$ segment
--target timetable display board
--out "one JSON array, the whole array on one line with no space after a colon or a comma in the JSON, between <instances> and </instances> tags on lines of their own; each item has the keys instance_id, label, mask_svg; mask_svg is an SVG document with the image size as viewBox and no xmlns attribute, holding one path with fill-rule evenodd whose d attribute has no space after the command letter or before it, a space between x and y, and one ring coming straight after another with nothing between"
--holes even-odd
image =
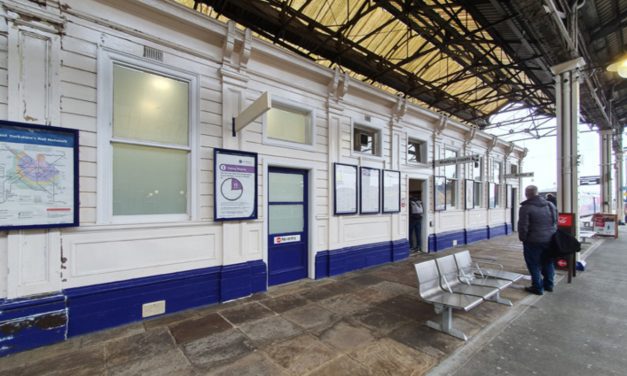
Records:
<instances>
[{"instance_id":1,"label":"timetable display board","mask_svg":"<svg viewBox=\"0 0 627 376\"><path fill-rule=\"evenodd\" d=\"M465 210L474 209L474 181L472 180L466 179L465 182Z\"/></svg>"},{"instance_id":2,"label":"timetable display board","mask_svg":"<svg viewBox=\"0 0 627 376\"><path fill-rule=\"evenodd\" d=\"M214 221L240 220L257 219L257 154L246 152L216 148L214 151Z\"/></svg>"},{"instance_id":3,"label":"timetable display board","mask_svg":"<svg viewBox=\"0 0 627 376\"><path fill-rule=\"evenodd\" d=\"M380 212L380 195L381 171L380 169L365 167L360 167L360 213L365 214L375 214Z\"/></svg>"},{"instance_id":4,"label":"timetable display board","mask_svg":"<svg viewBox=\"0 0 627 376\"><path fill-rule=\"evenodd\" d=\"M357 203L358 199L357 195L358 177L358 170L357 166L338 163L334 163L334 215L353 214L357 214Z\"/></svg>"},{"instance_id":5,"label":"timetable display board","mask_svg":"<svg viewBox=\"0 0 627 376\"><path fill-rule=\"evenodd\" d=\"M0 121L0 230L66 227L79 226L78 175L78 130L5 121Z\"/></svg>"},{"instance_id":6,"label":"timetable display board","mask_svg":"<svg viewBox=\"0 0 627 376\"><path fill-rule=\"evenodd\" d=\"M400 212L400 186L401 176L400 171L387 170L383 170L383 192L382 196L383 202L383 213L396 213Z\"/></svg>"}]
</instances>

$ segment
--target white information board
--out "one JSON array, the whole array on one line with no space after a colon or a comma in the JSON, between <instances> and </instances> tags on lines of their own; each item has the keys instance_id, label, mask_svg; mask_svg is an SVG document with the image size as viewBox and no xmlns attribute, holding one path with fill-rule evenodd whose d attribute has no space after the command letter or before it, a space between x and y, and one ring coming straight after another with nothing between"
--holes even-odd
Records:
<instances>
[{"instance_id":1,"label":"white information board","mask_svg":"<svg viewBox=\"0 0 627 376\"><path fill-rule=\"evenodd\" d=\"M257 219L257 154L253 153L222 149L214 149L214 218L216 221L221 220L232 220L253 219Z\"/></svg>"},{"instance_id":2,"label":"white information board","mask_svg":"<svg viewBox=\"0 0 627 376\"><path fill-rule=\"evenodd\" d=\"M335 168L334 172L335 188L334 196L335 200L335 207L334 211L336 215L341 214L357 214L357 166L335 163Z\"/></svg>"},{"instance_id":3,"label":"white information board","mask_svg":"<svg viewBox=\"0 0 627 376\"><path fill-rule=\"evenodd\" d=\"M381 170L373 168L361 167L360 180L360 193L361 198L360 205L360 212L363 214L372 214L380 212L380 184L381 180L380 173Z\"/></svg>"},{"instance_id":4,"label":"white information board","mask_svg":"<svg viewBox=\"0 0 627 376\"><path fill-rule=\"evenodd\" d=\"M383 170L383 213L395 213L400 212L400 171Z\"/></svg>"},{"instance_id":5,"label":"white information board","mask_svg":"<svg viewBox=\"0 0 627 376\"><path fill-rule=\"evenodd\" d=\"M16 229L78 226L78 167L77 163L78 147L78 131L62 128L0 121L0 229Z\"/></svg>"}]
</instances>

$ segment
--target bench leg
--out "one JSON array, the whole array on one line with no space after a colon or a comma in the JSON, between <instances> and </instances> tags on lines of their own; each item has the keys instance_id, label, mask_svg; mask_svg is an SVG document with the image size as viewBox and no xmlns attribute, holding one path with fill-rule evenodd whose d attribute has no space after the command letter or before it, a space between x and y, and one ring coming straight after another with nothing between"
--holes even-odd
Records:
<instances>
[{"instance_id":1,"label":"bench leg","mask_svg":"<svg viewBox=\"0 0 627 376\"><path fill-rule=\"evenodd\" d=\"M511 307L512 306L513 306L512 302L508 299L507 299L500 297L500 291L490 298L486 299L489 301L491 301L499 304L503 304Z\"/></svg>"},{"instance_id":2,"label":"bench leg","mask_svg":"<svg viewBox=\"0 0 627 376\"><path fill-rule=\"evenodd\" d=\"M453 327L452 322L452 317L453 315L451 307L440 307L436 306L436 310L441 309L441 324L430 320L426 322L426 325L431 328L445 333L462 340L467 342L467 337L464 333L457 329Z\"/></svg>"}]
</instances>

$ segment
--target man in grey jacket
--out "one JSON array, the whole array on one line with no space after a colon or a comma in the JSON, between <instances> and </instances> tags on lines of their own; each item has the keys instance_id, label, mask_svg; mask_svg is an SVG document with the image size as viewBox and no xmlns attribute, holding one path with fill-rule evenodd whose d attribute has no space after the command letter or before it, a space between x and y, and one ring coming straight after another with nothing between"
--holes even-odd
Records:
<instances>
[{"instance_id":1,"label":"man in grey jacket","mask_svg":"<svg viewBox=\"0 0 627 376\"><path fill-rule=\"evenodd\" d=\"M538 195L538 187L531 185L525 188L526 200L522 202L519 212L518 231L519 240L523 241L524 256L532 281L532 286L524 288L527 291L541 296L545 290L551 292L554 286L554 277L555 271L553 261L548 255L551 244L551 239L557 228L557 210L555 205Z\"/></svg>"}]
</instances>

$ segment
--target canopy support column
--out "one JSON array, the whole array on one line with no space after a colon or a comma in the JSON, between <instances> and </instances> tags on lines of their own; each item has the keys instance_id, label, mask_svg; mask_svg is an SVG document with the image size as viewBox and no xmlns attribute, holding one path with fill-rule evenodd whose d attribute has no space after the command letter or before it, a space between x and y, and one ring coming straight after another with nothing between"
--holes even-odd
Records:
<instances>
[{"instance_id":1,"label":"canopy support column","mask_svg":"<svg viewBox=\"0 0 627 376\"><path fill-rule=\"evenodd\" d=\"M612 137L612 130L604 130L600 132L600 146L601 159L600 157L601 164L600 173L601 179L600 183L601 191L601 212L606 213L612 213L612 200L611 167L611 155L612 149L611 145Z\"/></svg>"},{"instance_id":2,"label":"canopy support column","mask_svg":"<svg viewBox=\"0 0 627 376\"><path fill-rule=\"evenodd\" d=\"M579 238L578 165L578 130L580 95L579 86L580 74L579 69L585 65L583 59L579 58L555 66L550 68L555 76L557 136L557 208L560 213L572 213L573 219L574 235ZM576 258L576 265L571 266L583 269L583 263L580 262L578 252ZM569 273L569 283L571 279L571 273Z\"/></svg>"}]
</instances>

